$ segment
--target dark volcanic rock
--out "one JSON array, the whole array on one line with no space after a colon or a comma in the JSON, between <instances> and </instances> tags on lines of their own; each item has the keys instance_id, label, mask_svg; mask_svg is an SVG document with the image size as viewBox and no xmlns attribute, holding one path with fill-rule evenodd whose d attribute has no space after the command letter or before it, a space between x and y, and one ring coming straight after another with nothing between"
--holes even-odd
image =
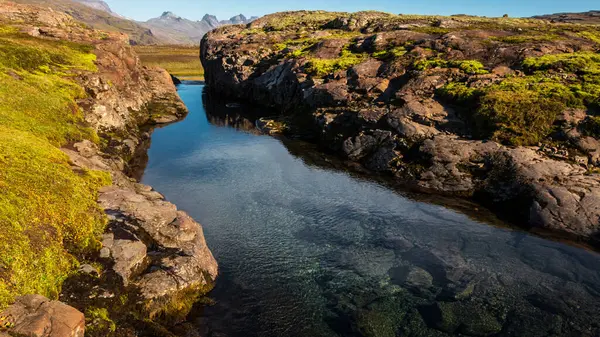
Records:
<instances>
[{"instance_id":1,"label":"dark volcanic rock","mask_svg":"<svg viewBox=\"0 0 600 337\"><path fill-rule=\"evenodd\" d=\"M494 115L519 110L521 101L515 98L514 106L488 105L488 110L482 111L481 97L495 89L508 96L519 94L497 84L534 77L524 60L554 54L597 51L597 46L591 37L597 30L597 26L581 26L586 32L575 38L568 32L574 27L540 20L493 19L461 16L436 19L371 12L353 14L302 11L269 15L254 22L246 28L237 26L217 29L207 34L201 42L201 59L206 71L207 88L216 94L242 99L276 108L286 114L295 114L297 120L311 119L323 146L374 171L393 173L399 180L427 191L473 198L500 211L510 209L511 220L528 227L538 227L590 239L600 230L600 213L598 209L598 174L594 170L600 162L600 143L588 130L594 130L593 106L573 108L559 102L555 120L546 125L548 132L534 141L520 142L498 136L498 132L515 132L506 123L528 123L529 117L499 117ZM560 69L548 71L549 78L556 78L556 70L565 79L583 81L576 72L570 73L564 67ZM538 31L552 30L558 36L551 38L533 38L528 32L532 29ZM491 94L486 98L497 103L503 96ZM289 133L299 129L289 125L279 130ZM546 104L532 96L532 107ZM527 125L522 133L538 132Z\"/></svg>"}]
</instances>

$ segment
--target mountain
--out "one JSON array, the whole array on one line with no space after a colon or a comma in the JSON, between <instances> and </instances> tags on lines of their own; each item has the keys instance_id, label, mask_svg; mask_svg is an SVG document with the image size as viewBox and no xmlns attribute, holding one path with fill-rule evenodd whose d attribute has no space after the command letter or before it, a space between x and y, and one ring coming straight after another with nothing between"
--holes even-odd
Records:
<instances>
[{"instance_id":1,"label":"mountain","mask_svg":"<svg viewBox=\"0 0 600 337\"><path fill-rule=\"evenodd\" d=\"M154 18L140 24L150 29L154 35L164 42L170 44L192 44L197 45L207 32L224 25L239 24L246 24L256 19L256 17L248 18L241 14L233 17L228 20L219 21L216 16L207 14L200 21L188 20L168 11L163 13L160 17Z\"/></svg>"},{"instance_id":2,"label":"mountain","mask_svg":"<svg viewBox=\"0 0 600 337\"><path fill-rule=\"evenodd\" d=\"M593 10L588 12L578 13L560 13L544 15L534 16L534 18L549 20L551 21L565 23L570 23L593 24L600 24L600 10Z\"/></svg>"},{"instance_id":3,"label":"mountain","mask_svg":"<svg viewBox=\"0 0 600 337\"><path fill-rule=\"evenodd\" d=\"M96 0L79 0L75 1L65 0L12 0L15 2L23 4L33 4L51 8L56 11L63 12L88 25L93 28L101 30L124 33L129 36L131 44L159 44L162 42L153 34L151 30L133 21L123 18L112 12L109 6L102 1Z\"/></svg>"},{"instance_id":4,"label":"mountain","mask_svg":"<svg viewBox=\"0 0 600 337\"><path fill-rule=\"evenodd\" d=\"M97 0L73 0L75 1L85 5L92 8L99 10L104 11L111 14L115 14L106 2Z\"/></svg>"}]
</instances>

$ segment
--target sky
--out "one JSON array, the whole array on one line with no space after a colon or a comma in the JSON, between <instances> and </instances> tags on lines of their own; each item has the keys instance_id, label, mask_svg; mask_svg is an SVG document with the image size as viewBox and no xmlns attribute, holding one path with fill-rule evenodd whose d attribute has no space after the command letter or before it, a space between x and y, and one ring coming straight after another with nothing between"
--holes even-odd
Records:
<instances>
[{"instance_id":1,"label":"sky","mask_svg":"<svg viewBox=\"0 0 600 337\"><path fill-rule=\"evenodd\" d=\"M521 17L561 12L579 12L591 10L600 10L600 2L596 0L419 0L292 0L158 0L105 0L115 12L130 18L140 21L159 16L166 11L170 11L180 16L193 20L199 20L207 13L215 15L220 19L226 19L241 13L247 16L259 16L280 11L304 9L308 10L319 9L333 11L343 11L376 10L393 13L416 14L438 14L442 15L463 14L486 16L501 16L505 14L515 17Z\"/></svg>"}]
</instances>

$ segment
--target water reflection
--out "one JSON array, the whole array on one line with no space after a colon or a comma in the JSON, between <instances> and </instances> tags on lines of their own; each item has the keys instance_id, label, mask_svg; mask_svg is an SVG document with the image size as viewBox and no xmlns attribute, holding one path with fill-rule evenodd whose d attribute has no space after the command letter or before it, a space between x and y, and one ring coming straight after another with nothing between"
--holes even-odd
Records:
<instances>
[{"instance_id":1,"label":"water reflection","mask_svg":"<svg viewBox=\"0 0 600 337\"><path fill-rule=\"evenodd\" d=\"M196 308L188 320L201 335L218 336L437 336L458 335L481 336L595 336L600 335L600 293L599 256L595 253L508 229L491 226L439 205L415 201L373 182L358 179L344 172L322 168L331 164L315 165L294 155L279 139L252 134L252 121L211 100L205 113L200 87L183 85L180 92L191 112L185 121L155 131L143 181L152 185L204 225L208 242L221 266L221 275L212 296L217 303L213 306Z\"/></svg>"}]
</instances>

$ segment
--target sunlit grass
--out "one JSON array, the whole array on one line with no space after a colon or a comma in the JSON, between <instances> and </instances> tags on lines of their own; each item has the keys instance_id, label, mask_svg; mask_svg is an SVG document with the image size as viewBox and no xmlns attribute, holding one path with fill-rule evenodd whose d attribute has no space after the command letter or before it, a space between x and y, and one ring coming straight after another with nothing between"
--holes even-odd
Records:
<instances>
[{"instance_id":1,"label":"sunlit grass","mask_svg":"<svg viewBox=\"0 0 600 337\"><path fill-rule=\"evenodd\" d=\"M192 78L197 79L202 79L204 75L204 71L200 62L199 51L199 47L195 46L164 46L138 46L134 47L144 65L151 66L157 66L166 69L172 75L188 79Z\"/></svg>"}]
</instances>

